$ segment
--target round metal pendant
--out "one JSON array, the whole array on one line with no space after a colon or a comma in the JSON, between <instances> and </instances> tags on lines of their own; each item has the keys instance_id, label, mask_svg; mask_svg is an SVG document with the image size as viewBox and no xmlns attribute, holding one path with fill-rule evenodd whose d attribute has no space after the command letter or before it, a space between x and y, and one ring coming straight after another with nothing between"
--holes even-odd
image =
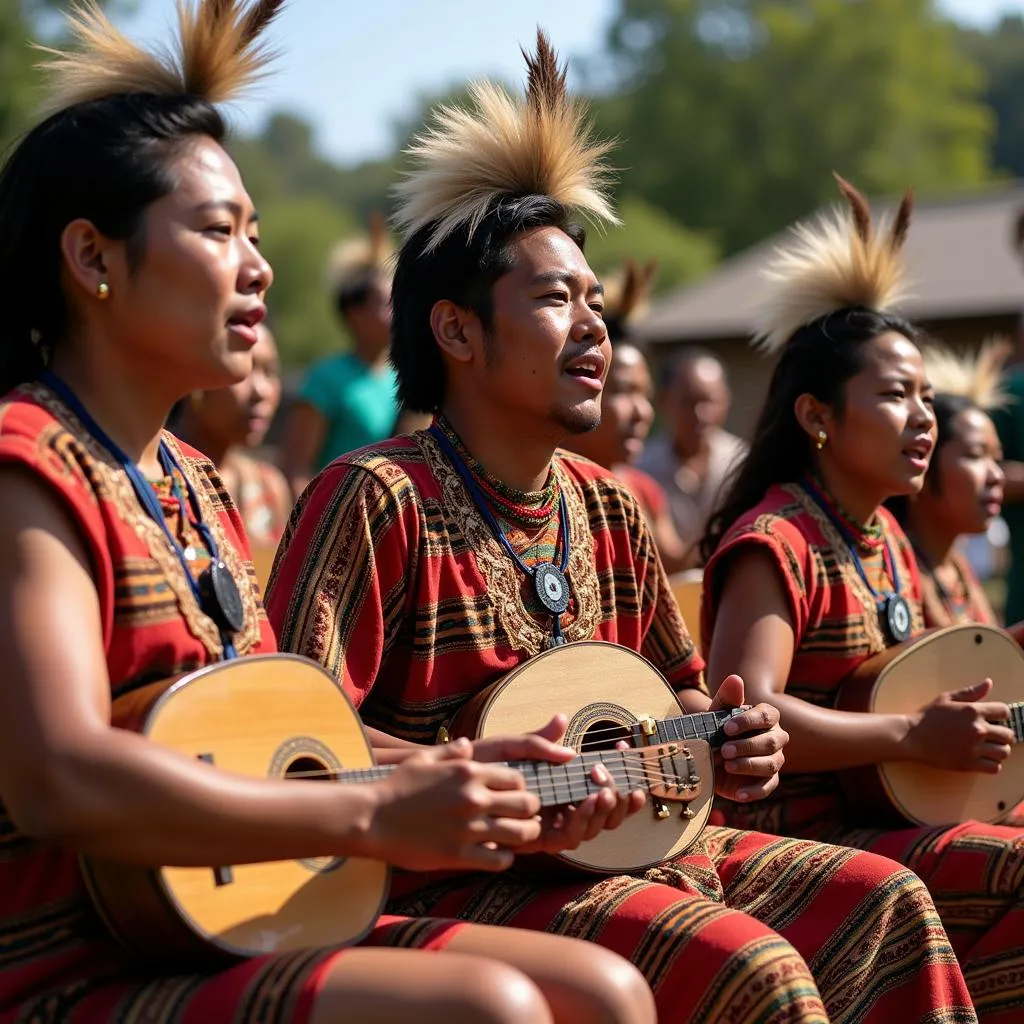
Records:
<instances>
[{"instance_id":1,"label":"round metal pendant","mask_svg":"<svg viewBox=\"0 0 1024 1024\"><path fill-rule=\"evenodd\" d=\"M887 629L893 640L900 643L906 640L910 637L912 629L912 618L910 606L905 598L897 594L892 594L885 600L884 609L884 616Z\"/></svg>"},{"instance_id":2,"label":"round metal pendant","mask_svg":"<svg viewBox=\"0 0 1024 1024\"><path fill-rule=\"evenodd\" d=\"M239 589L230 571L222 560L210 564L201 574L198 580L202 597L203 611L222 628L234 633L241 631L245 622L245 613Z\"/></svg>"},{"instance_id":3,"label":"round metal pendant","mask_svg":"<svg viewBox=\"0 0 1024 1024\"><path fill-rule=\"evenodd\" d=\"M568 609L570 598L570 589L567 579L559 569L552 564L545 563L538 566L534 569L534 580L537 596L545 608L553 614L558 615L563 613Z\"/></svg>"}]
</instances>

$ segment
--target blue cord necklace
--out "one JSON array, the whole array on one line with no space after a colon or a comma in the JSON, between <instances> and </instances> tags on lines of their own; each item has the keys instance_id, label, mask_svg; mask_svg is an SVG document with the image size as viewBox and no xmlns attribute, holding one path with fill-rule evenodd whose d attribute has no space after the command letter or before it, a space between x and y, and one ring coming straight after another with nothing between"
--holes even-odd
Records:
<instances>
[{"instance_id":1,"label":"blue cord necklace","mask_svg":"<svg viewBox=\"0 0 1024 1024\"><path fill-rule=\"evenodd\" d=\"M553 616L553 634L550 646L560 646L566 643L561 628L560 617L568 608L570 601L570 588L566 573L569 555L568 516L564 493L559 493L560 537L561 555L560 564L542 563L534 567L528 566L513 548L471 472L449 439L435 422L428 430L438 443L457 472L492 533L522 572L533 581L536 594L542 605Z\"/></svg>"},{"instance_id":2,"label":"blue cord necklace","mask_svg":"<svg viewBox=\"0 0 1024 1024\"><path fill-rule=\"evenodd\" d=\"M218 546L211 530L203 520L197 495L167 443L161 439L158 455L163 471L172 479L172 486L183 520L191 522L201 536L210 556L210 564L195 578L185 551L168 526L156 492L134 461L103 430L64 381L47 369L40 377L41 382L53 391L72 411L99 444L104 446L125 472L144 510L161 528L180 564L199 607L219 628L225 660L237 657L231 637L244 627L245 613L238 587L227 565L220 559ZM175 476L175 469L187 488L187 503Z\"/></svg>"},{"instance_id":3,"label":"blue cord necklace","mask_svg":"<svg viewBox=\"0 0 1024 1024\"><path fill-rule=\"evenodd\" d=\"M900 643L910 638L912 630L912 617L909 602L902 596L899 572L888 538L884 540L887 568L892 579L893 589L887 593L879 594L870 583L857 550L857 542L847 526L833 511L824 495L810 478L803 480L804 489L835 527L847 545L850 556L863 582L872 596L883 630L891 641Z\"/></svg>"}]
</instances>

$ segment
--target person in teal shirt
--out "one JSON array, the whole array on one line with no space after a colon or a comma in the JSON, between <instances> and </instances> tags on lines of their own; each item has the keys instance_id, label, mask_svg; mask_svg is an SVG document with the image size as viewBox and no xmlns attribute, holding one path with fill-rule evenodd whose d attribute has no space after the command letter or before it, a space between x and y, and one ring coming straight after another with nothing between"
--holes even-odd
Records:
<instances>
[{"instance_id":1,"label":"person in teal shirt","mask_svg":"<svg viewBox=\"0 0 1024 1024\"><path fill-rule=\"evenodd\" d=\"M390 322L390 276L386 269L387 254L383 227L378 226L369 239L356 239L342 244L335 253L332 286L336 308L353 340L353 351L327 357L310 367L289 414L284 441L284 468L296 497L303 490L312 476L340 455L381 440L394 433L399 413L394 372L388 361Z\"/></svg>"}]
</instances>

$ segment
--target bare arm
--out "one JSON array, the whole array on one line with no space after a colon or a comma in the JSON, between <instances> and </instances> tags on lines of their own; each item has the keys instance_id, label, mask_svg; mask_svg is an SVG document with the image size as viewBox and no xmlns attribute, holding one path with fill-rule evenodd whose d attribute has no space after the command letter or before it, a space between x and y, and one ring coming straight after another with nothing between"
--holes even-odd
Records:
<instances>
[{"instance_id":1,"label":"bare arm","mask_svg":"<svg viewBox=\"0 0 1024 1024\"><path fill-rule=\"evenodd\" d=\"M322 449L327 430L327 420L319 411L306 401L298 399L291 408L286 425L282 457L284 471L296 500L305 489L313 475L317 458Z\"/></svg>"},{"instance_id":2,"label":"bare arm","mask_svg":"<svg viewBox=\"0 0 1024 1024\"><path fill-rule=\"evenodd\" d=\"M82 537L56 498L30 474L16 468L0 470L0 647L6 660L0 695L0 792L17 827L28 835L126 863L201 865L351 854L433 865L507 866L512 855L480 846L492 822L498 826L497 842L516 845L536 839L536 800L522 790L521 776L504 768L468 763L469 744L450 751L427 751L383 782L366 785L334 785L237 777L162 747L134 733L110 727L110 687L103 648L99 603Z\"/></svg>"},{"instance_id":3,"label":"bare arm","mask_svg":"<svg viewBox=\"0 0 1024 1024\"><path fill-rule=\"evenodd\" d=\"M711 677L731 672L743 675L749 699L767 701L779 709L783 726L791 738L786 750L786 764L793 772L825 772L887 761L934 761L946 757L956 761L945 766L984 771L998 770L998 763L1009 755L1010 732L992 723L1008 716L1004 705L972 703L987 693L991 685L977 686L943 698L908 716L847 712L816 706L785 692L794 654L795 628L778 569L766 551L739 551L727 568L709 659Z\"/></svg>"}]
</instances>

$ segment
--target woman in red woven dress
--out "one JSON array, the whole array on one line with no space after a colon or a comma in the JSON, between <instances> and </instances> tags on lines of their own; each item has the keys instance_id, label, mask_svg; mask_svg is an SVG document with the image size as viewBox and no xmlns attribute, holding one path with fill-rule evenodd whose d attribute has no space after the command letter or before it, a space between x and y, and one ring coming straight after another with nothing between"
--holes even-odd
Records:
<instances>
[{"instance_id":1,"label":"woman in red woven dress","mask_svg":"<svg viewBox=\"0 0 1024 1024\"><path fill-rule=\"evenodd\" d=\"M76 854L138 864L212 865L351 853L406 866L499 869L540 834L536 804L514 772L468 760L469 747L425 752L401 765L384 784L352 786L238 778L110 726L111 699L138 685L232 657L275 649L252 577L243 527L210 461L160 428L174 402L194 389L224 386L246 377L272 271L258 251L255 210L222 143L225 128L213 102L227 99L262 66L258 37L281 3L218 1L183 7L179 61L138 51L91 5L73 16L83 51L54 61L55 112L21 141L0 175L0 279L6 316L0 358L0 644L5 681L0 690L0 1021L276 1022L529 1021L654 1022L653 1000L639 972L613 954L571 940L432 920L384 920L367 943L446 951L436 958L414 949L311 950L258 957L217 972L184 974L136 965L106 936L85 894ZM618 799L605 788L584 815L592 828L615 822ZM534 737L504 743L540 756L561 757L553 743Z\"/></svg>"},{"instance_id":2,"label":"woman in red woven dress","mask_svg":"<svg viewBox=\"0 0 1024 1024\"><path fill-rule=\"evenodd\" d=\"M955 546L959 537L985 533L1000 511L1003 497L1002 446L989 412L1003 403L999 386L1006 345L988 341L973 358L932 344L924 352L925 370L934 389L934 406L937 423L937 440L923 488L918 494L894 499L887 504L911 539L921 578L923 615L926 628L972 623L1001 624L968 560Z\"/></svg>"},{"instance_id":3,"label":"woman in red woven dress","mask_svg":"<svg viewBox=\"0 0 1024 1024\"><path fill-rule=\"evenodd\" d=\"M887 760L913 760L971 771L995 772L1009 753L1008 709L987 699L989 680L950 679L950 692L913 715L856 714L833 710L840 682L860 662L923 629L919 574L909 541L882 502L920 491L935 439L934 401L912 325L892 311L900 293L900 250L910 217L906 199L889 231L876 229L864 198L843 182L852 209L844 215L799 229L792 247L779 252L768 276L776 288L760 336L780 353L750 454L707 535L703 621L712 678L723 672L742 672L752 699L776 702L790 736L785 773L776 793L757 806L727 805L729 819L740 826L853 846L890 856L916 871L929 887L959 958L981 1021L1018 1021L1024 992L1024 831L974 822L939 828L855 827L838 785L838 770Z\"/></svg>"}]
</instances>

